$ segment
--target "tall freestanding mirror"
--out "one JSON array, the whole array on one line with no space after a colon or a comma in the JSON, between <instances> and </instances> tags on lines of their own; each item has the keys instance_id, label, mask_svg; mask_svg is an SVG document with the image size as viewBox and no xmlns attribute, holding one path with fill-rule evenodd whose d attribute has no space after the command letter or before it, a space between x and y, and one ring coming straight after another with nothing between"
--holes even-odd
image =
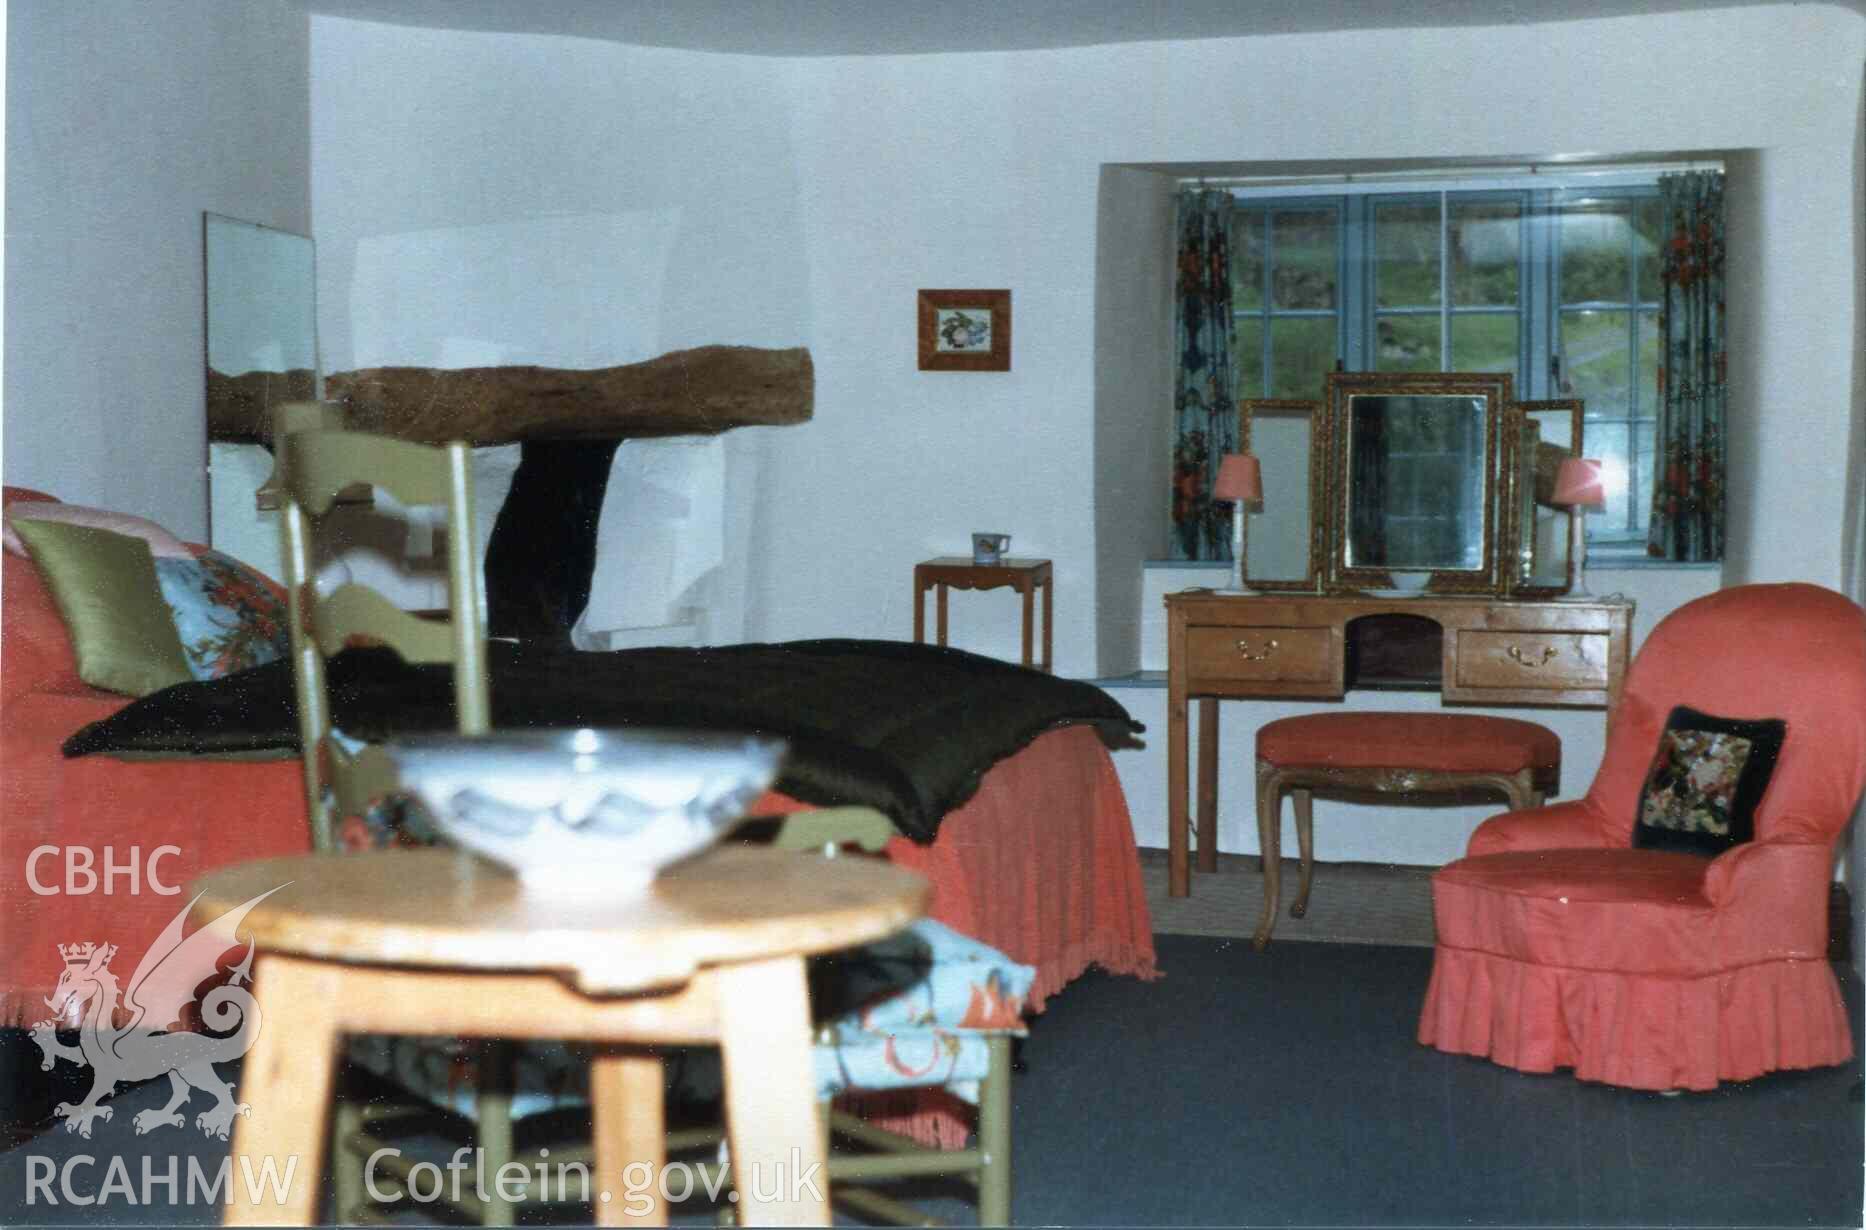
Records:
<instances>
[{"instance_id":1,"label":"tall freestanding mirror","mask_svg":"<svg viewBox=\"0 0 1866 1230\"><path fill-rule=\"evenodd\" d=\"M271 473L271 459L265 448L273 409L282 403L315 399L318 392L314 246L311 238L210 213L204 215L206 314L206 389L210 542L275 577L279 576L277 530L271 518L256 513L255 492Z\"/></svg>"}]
</instances>

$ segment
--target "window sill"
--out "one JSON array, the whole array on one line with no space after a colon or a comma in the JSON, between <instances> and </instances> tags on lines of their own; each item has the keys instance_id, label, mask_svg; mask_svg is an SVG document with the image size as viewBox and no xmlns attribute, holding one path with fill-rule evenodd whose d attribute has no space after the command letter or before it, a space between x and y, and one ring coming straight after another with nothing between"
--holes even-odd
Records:
<instances>
[{"instance_id":1,"label":"window sill","mask_svg":"<svg viewBox=\"0 0 1866 1230\"><path fill-rule=\"evenodd\" d=\"M1592 572L1643 570L1722 571L1723 562L1686 562L1663 560L1632 552L1620 553L1590 545L1586 561L1587 571Z\"/></svg>"},{"instance_id":2,"label":"window sill","mask_svg":"<svg viewBox=\"0 0 1866 1230\"><path fill-rule=\"evenodd\" d=\"M1723 567L1722 562L1682 562L1662 560L1631 552L1619 554L1600 547L1590 546L1587 558L1588 571L1659 570L1720 571ZM1143 570L1176 570L1185 569L1229 572L1233 566L1227 561L1194 561L1163 559L1149 559L1142 562Z\"/></svg>"}]
</instances>

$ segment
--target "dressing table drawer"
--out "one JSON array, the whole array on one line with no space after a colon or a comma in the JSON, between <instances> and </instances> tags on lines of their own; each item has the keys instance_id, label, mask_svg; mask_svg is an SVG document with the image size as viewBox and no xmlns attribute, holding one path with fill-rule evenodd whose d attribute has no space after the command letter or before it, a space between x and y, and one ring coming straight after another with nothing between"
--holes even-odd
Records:
<instances>
[{"instance_id":1,"label":"dressing table drawer","mask_svg":"<svg viewBox=\"0 0 1866 1230\"><path fill-rule=\"evenodd\" d=\"M1610 680L1609 661L1613 638L1606 632L1466 630L1456 632L1455 675L1457 688L1481 691L1526 692L1607 692Z\"/></svg>"},{"instance_id":2,"label":"dressing table drawer","mask_svg":"<svg viewBox=\"0 0 1866 1230\"><path fill-rule=\"evenodd\" d=\"M1191 678L1208 683L1234 681L1331 685L1334 680L1338 655L1332 630L1324 627L1242 626L1196 626L1186 629L1187 664Z\"/></svg>"}]
</instances>

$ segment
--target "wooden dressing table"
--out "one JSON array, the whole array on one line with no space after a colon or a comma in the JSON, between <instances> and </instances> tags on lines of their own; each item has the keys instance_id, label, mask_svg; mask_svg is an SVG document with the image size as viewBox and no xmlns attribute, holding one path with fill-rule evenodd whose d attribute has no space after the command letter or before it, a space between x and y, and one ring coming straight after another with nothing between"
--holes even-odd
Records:
<instances>
[{"instance_id":1,"label":"wooden dressing table","mask_svg":"<svg viewBox=\"0 0 1866 1230\"><path fill-rule=\"evenodd\" d=\"M1169 651L1168 763L1169 895L1186 896L1190 892L1187 701L1198 697L1200 722L1198 769L1198 870L1216 871L1219 698L1341 699L1348 689L1349 624L1369 616L1397 615L1429 618L1442 629L1442 701L1490 705L1612 707L1620 693L1631 652L1631 602L1579 602L1448 595L1392 597L1304 594L1231 595L1194 590L1167 595Z\"/></svg>"},{"instance_id":2,"label":"wooden dressing table","mask_svg":"<svg viewBox=\"0 0 1866 1230\"><path fill-rule=\"evenodd\" d=\"M1187 702L1198 697L1200 722L1197 793L1199 871L1216 871L1219 698L1340 700L1351 687L1371 686L1380 640L1364 634L1407 627L1423 635L1398 656L1406 688L1439 690L1444 704L1611 707L1619 697L1631 653L1632 602L1562 599L1575 577L1582 525L1573 506L1553 504L1558 463L1583 449L1584 408L1580 400L1516 402L1509 373L1336 372L1325 375L1321 401L1248 400L1240 404L1240 448L1260 448L1275 460L1264 469L1307 481L1306 499L1265 497L1263 515L1251 516L1244 572L1259 593L1192 590L1169 595L1168 828L1170 896L1190 893ZM1286 573L1252 571L1251 559Z\"/></svg>"}]
</instances>

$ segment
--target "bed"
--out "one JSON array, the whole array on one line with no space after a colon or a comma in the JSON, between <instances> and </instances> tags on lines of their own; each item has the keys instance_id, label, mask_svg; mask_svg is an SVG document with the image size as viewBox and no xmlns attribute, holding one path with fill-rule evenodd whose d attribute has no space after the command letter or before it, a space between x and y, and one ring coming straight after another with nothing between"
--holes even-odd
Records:
<instances>
[{"instance_id":1,"label":"bed","mask_svg":"<svg viewBox=\"0 0 1866 1230\"><path fill-rule=\"evenodd\" d=\"M79 682L65 628L32 562L12 555L4 561L4 755L0 763L0 843L8 870L0 894L9 926L3 994L7 1025L37 1021L62 968L56 945L88 940L115 943L137 954L186 903L171 890L217 865L307 848L308 839L289 703L267 706L262 698L289 698L289 676L281 662L202 683L181 683L135 703ZM903 829L889 856L926 874L933 885L931 916L1036 966L1035 1007L1091 965L1143 978L1155 975L1152 939L1129 819L1104 739L1132 721L1097 689L1105 705L1073 715L1024 710L982 768L948 766L943 786L919 792L914 806L885 805ZM875 801L862 774L836 774L836 746L826 743L807 758L820 772L784 778L759 810ZM124 874L93 892L41 891L64 873L68 850L87 850L98 871L136 859L145 870L133 887ZM205 697L221 704L220 745L160 745L176 735L176 701ZM521 723L603 720L599 711L507 685L502 692ZM571 650L528 653L539 671L584 676L595 659L656 663L655 650L563 658ZM952 650L938 650L938 666L958 680L1036 673ZM957 703L929 720L956 730L989 720L993 705ZM741 655L756 646L692 652L728 675L743 675ZM933 648L869 641L864 652L923 661ZM782 686L766 692L756 728L781 727ZM679 711L651 707L628 720L684 725ZM157 730L158 738L114 743L99 734ZM868 754L858 740L843 750L853 764ZM418 699L395 707L433 716ZM928 741L923 733L901 729L895 739ZM664 690L654 704L671 707L678 697Z\"/></svg>"}]
</instances>

